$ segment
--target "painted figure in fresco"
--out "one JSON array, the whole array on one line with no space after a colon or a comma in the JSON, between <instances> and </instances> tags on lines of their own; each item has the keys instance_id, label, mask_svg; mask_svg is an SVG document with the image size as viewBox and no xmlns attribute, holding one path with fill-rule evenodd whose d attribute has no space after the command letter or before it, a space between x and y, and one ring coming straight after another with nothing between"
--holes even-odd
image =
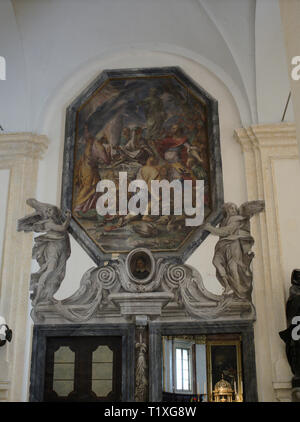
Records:
<instances>
[{"instance_id":1,"label":"painted figure in fresco","mask_svg":"<svg viewBox=\"0 0 300 422\"><path fill-rule=\"evenodd\" d=\"M93 158L93 148L95 140L96 139L89 134L87 126L85 126L84 131L84 136L85 148L83 153L79 159L76 164L75 173L75 178L74 182L78 189L78 193L75 199L75 214L79 211L86 212L91 208L95 206L96 201L94 197L96 189L97 184L100 178L96 162Z\"/></svg>"},{"instance_id":2,"label":"painted figure in fresco","mask_svg":"<svg viewBox=\"0 0 300 422\"><path fill-rule=\"evenodd\" d=\"M127 142L125 146L120 146L121 154L122 154L126 157L133 160L137 160L139 162L144 162L145 158L150 155L151 155L152 151L150 149L146 144L145 141L142 136L142 128L140 127L136 127L133 132L133 137Z\"/></svg>"},{"instance_id":3,"label":"painted figure in fresco","mask_svg":"<svg viewBox=\"0 0 300 422\"><path fill-rule=\"evenodd\" d=\"M31 231L39 233L44 232L44 234L34 238L35 243L33 248L32 257L37 260L40 267L39 271L31 275L31 283L30 288L32 292L31 297L33 306L43 304L47 304L55 302L54 295L58 290L65 276L66 262L71 253L69 237L67 230L71 219L71 212L67 211L64 217L60 208L49 204L42 203L34 199L28 199L26 202L29 206L35 209L35 212L18 220L18 231L30 232Z\"/></svg>"},{"instance_id":4,"label":"painted figure in fresco","mask_svg":"<svg viewBox=\"0 0 300 422\"><path fill-rule=\"evenodd\" d=\"M149 192L151 192L151 180L160 180L160 176L159 167L156 160L152 155L147 160L146 164L141 167L137 174L137 179L143 180L146 182ZM143 215L137 215L128 213L126 216L121 216L117 224L113 229L116 229L129 223L129 222L142 219L146 221L152 221L158 218L155 216L147 215L141 216ZM148 207L150 208L151 203L149 200Z\"/></svg>"},{"instance_id":5,"label":"painted figure in fresco","mask_svg":"<svg viewBox=\"0 0 300 422\"><path fill-rule=\"evenodd\" d=\"M151 140L155 140L160 136L162 128L166 118L166 114L163 102L159 95L158 89L154 88L150 88L149 92L149 96L145 98L142 102L143 107L145 115L146 115L147 139Z\"/></svg>"},{"instance_id":6,"label":"painted figure in fresco","mask_svg":"<svg viewBox=\"0 0 300 422\"><path fill-rule=\"evenodd\" d=\"M203 228L211 233L220 237L215 247L213 262L216 269L216 275L218 280L224 288L224 295L232 295L239 299L251 301L252 285L252 272L250 267L254 254L251 250L254 240L250 233L250 218L254 215L264 210L264 201L257 201L247 202L241 205L239 209L234 203L224 203L224 217L218 229L209 224L205 224Z\"/></svg>"},{"instance_id":7,"label":"painted figure in fresco","mask_svg":"<svg viewBox=\"0 0 300 422\"><path fill-rule=\"evenodd\" d=\"M131 137L131 129L128 127L124 127L122 131L121 137L120 141L119 146L125 146L127 144Z\"/></svg>"},{"instance_id":8,"label":"painted figure in fresco","mask_svg":"<svg viewBox=\"0 0 300 422\"><path fill-rule=\"evenodd\" d=\"M80 212L85 213L92 209L95 209L97 200L100 196L96 191L96 186L100 179L99 171L98 168L99 164L106 165L110 164L111 160L111 148L106 137L103 136L99 139L95 139L89 132L87 126L84 127L84 136L85 148L83 153L76 164L75 173L75 184L78 188L78 192L75 198L75 206L74 211L76 214Z\"/></svg>"},{"instance_id":9,"label":"painted figure in fresco","mask_svg":"<svg viewBox=\"0 0 300 422\"><path fill-rule=\"evenodd\" d=\"M141 168L137 174L137 179L141 179L145 181L147 185L149 192L151 189L151 181L154 180L159 180L159 176L160 174L156 159L152 156L150 157L149 157L145 165Z\"/></svg>"},{"instance_id":10,"label":"painted figure in fresco","mask_svg":"<svg viewBox=\"0 0 300 422\"><path fill-rule=\"evenodd\" d=\"M104 135L99 138L101 139L96 139L93 144L91 162L94 162L95 166L102 165L109 165L111 162L112 149L111 146L108 141L107 137Z\"/></svg>"},{"instance_id":11,"label":"painted figure in fresco","mask_svg":"<svg viewBox=\"0 0 300 422\"><path fill-rule=\"evenodd\" d=\"M98 216L95 206L101 193L96 193L96 186L101 179L118 180L119 172L127 172L128 183L136 179L144 180L147 184L150 193L151 180L178 180L182 183L186 180L205 180L205 208L206 216L210 211L210 197L211 193L207 149L208 144L206 124L206 107L192 96L187 95L186 90L170 79L122 80L108 83L97 95L99 99L93 110L83 107L78 118L80 125L86 125L82 139L84 148L82 152L80 145L82 141L78 140L76 146L74 179L73 214L76 219L97 243L105 243L105 248L111 250L130 249L133 245L142 243L153 248L154 243L159 247L180 245L182 241L191 230L184 225L186 216L162 215L152 216L150 211L147 215L114 215ZM176 239L171 233L178 228ZM148 197L150 207L151 193ZM114 241L118 234L118 242Z\"/></svg>"},{"instance_id":12,"label":"painted figure in fresco","mask_svg":"<svg viewBox=\"0 0 300 422\"><path fill-rule=\"evenodd\" d=\"M197 180L205 180L207 179L207 175L205 170L202 166L202 165L197 162L195 158L188 158L187 161L186 165L187 169L187 173L188 173Z\"/></svg>"},{"instance_id":13,"label":"painted figure in fresco","mask_svg":"<svg viewBox=\"0 0 300 422\"><path fill-rule=\"evenodd\" d=\"M147 268L145 260L141 257L138 257L135 263L135 267L132 272L133 276L139 279L144 279L148 277L149 275L149 271Z\"/></svg>"},{"instance_id":14,"label":"painted figure in fresco","mask_svg":"<svg viewBox=\"0 0 300 422\"><path fill-rule=\"evenodd\" d=\"M187 136L183 136L183 128L176 124L172 126L172 127L169 135L160 141L158 141L158 148L159 152L163 155L165 161L171 164L173 168L172 177L174 179L178 178L181 174L185 172L188 165L188 160L193 158L194 167L198 166L198 167L202 168L203 160L200 155L198 147L190 144ZM204 177L204 172L200 175ZM205 178L203 177L198 179L201 180ZM196 177L196 174L192 175ZM199 174L199 170L197 173Z\"/></svg>"},{"instance_id":15,"label":"painted figure in fresco","mask_svg":"<svg viewBox=\"0 0 300 422\"><path fill-rule=\"evenodd\" d=\"M186 160L187 154L187 149L189 149L189 145L188 142L187 137L183 135L183 130L179 125L175 124L171 128L170 133L163 140L157 141L158 145L158 150L163 156L166 161L172 163L180 162L181 159Z\"/></svg>"}]
</instances>

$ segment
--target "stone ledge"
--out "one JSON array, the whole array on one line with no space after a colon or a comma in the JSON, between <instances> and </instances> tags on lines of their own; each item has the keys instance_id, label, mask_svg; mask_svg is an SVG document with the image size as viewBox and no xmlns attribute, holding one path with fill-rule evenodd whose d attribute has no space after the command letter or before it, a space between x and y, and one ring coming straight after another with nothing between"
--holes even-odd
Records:
<instances>
[{"instance_id":1,"label":"stone ledge","mask_svg":"<svg viewBox=\"0 0 300 422\"><path fill-rule=\"evenodd\" d=\"M43 157L48 147L49 143L48 138L44 135L39 135L31 133L23 132L25 133L14 133L0 134L0 154L2 158L15 158L19 156L35 158L39 159Z\"/></svg>"},{"instance_id":2,"label":"stone ledge","mask_svg":"<svg viewBox=\"0 0 300 422\"><path fill-rule=\"evenodd\" d=\"M113 293L108 296L109 301L110 300L120 308L121 314L125 316L132 315L139 315L160 316L163 308L166 304L174 298L174 294L167 292L154 292L150 293Z\"/></svg>"}]
</instances>

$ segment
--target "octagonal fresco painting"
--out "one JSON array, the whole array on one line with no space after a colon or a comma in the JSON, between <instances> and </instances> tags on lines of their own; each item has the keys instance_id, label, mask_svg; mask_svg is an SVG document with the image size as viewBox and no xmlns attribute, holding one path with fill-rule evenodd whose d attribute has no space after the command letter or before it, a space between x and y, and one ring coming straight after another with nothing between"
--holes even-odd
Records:
<instances>
[{"instance_id":1,"label":"octagonal fresco painting","mask_svg":"<svg viewBox=\"0 0 300 422\"><path fill-rule=\"evenodd\" d=\"M183 185L185 180L191 181L194 190L196 180L204 180L204 209L205 219L213 223L217 222L223 195L218 126L217 103L207 93L197 86L178 68L106 71L81 94L68 109L67 115L62 200L62 207L71 209L73 218L71 228L74 235L95 261L99 261L99 257L115 253L125 253L137 247L145 247L154 252L181 252L190 242L196 247L204 238L201 227L192 227L185 224L186 215L163 214L162 208L158 216L150 213L122 215L119 211L119 194L124 185L120 185L120 173L127 176L127 186L134 180L143 180L149 189L149 211L151 198L151 181L178 180ZM97 202L103 193L97 192L97 185L102 179L114 182L116 197L116 209L101 216L97 210ZM128 201L134 194L127 192Z\"/></svg>"}]
</instances>

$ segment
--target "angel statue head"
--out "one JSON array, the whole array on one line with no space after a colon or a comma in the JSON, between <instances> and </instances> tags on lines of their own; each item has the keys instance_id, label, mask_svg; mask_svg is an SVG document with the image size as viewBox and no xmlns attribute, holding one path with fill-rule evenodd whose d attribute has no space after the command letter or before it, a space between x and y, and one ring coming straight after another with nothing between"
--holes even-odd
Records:
<instances>
[{"instance_id":1,"label":"angel statue head","mask_svg":"<svg viewBox=\"0 0 300 422\"><path fill-rule=\"evenodd\" d=\"M18 220L18 224L17 229L19 231L29 232L34 231L35 225L36 223L40 223L46 220L50 220L54 223L59 225L63 223L65 219L61 210L56 206L49 204L40 202L35 199L31 198L26 201L26 204L36 211Z\"/></svg>"},{"instance_id":2,"label":"angel statue head","mask_svg":"<svg viewBox=\"0 0 300 422\"><path fill-rule=\"evenodd\" d=\"M228 202L224 204L223 207L224 212L226 215L227 216L237 215L238 213L238 208L236 204L229 202Z\"/></svg>"}]
</instances>

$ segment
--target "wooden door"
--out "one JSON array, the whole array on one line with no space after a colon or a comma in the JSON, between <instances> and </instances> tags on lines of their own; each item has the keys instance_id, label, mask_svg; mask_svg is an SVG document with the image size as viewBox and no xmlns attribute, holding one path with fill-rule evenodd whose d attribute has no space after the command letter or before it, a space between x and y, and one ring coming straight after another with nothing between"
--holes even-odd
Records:
<instances>
[{"instance_id":1,"label":"wooden door","mask_svg":"<svg viewBox=\"0 0 300 422\"><path fill-rule=\"evenodd\" d=\"M75 402L100 401L121 401L122 381L122 337L97 337L91 336L79 337L53 337L47 339L45 382L44 397L44 401L71 401Z\"/></svg>"}]
</instances>

